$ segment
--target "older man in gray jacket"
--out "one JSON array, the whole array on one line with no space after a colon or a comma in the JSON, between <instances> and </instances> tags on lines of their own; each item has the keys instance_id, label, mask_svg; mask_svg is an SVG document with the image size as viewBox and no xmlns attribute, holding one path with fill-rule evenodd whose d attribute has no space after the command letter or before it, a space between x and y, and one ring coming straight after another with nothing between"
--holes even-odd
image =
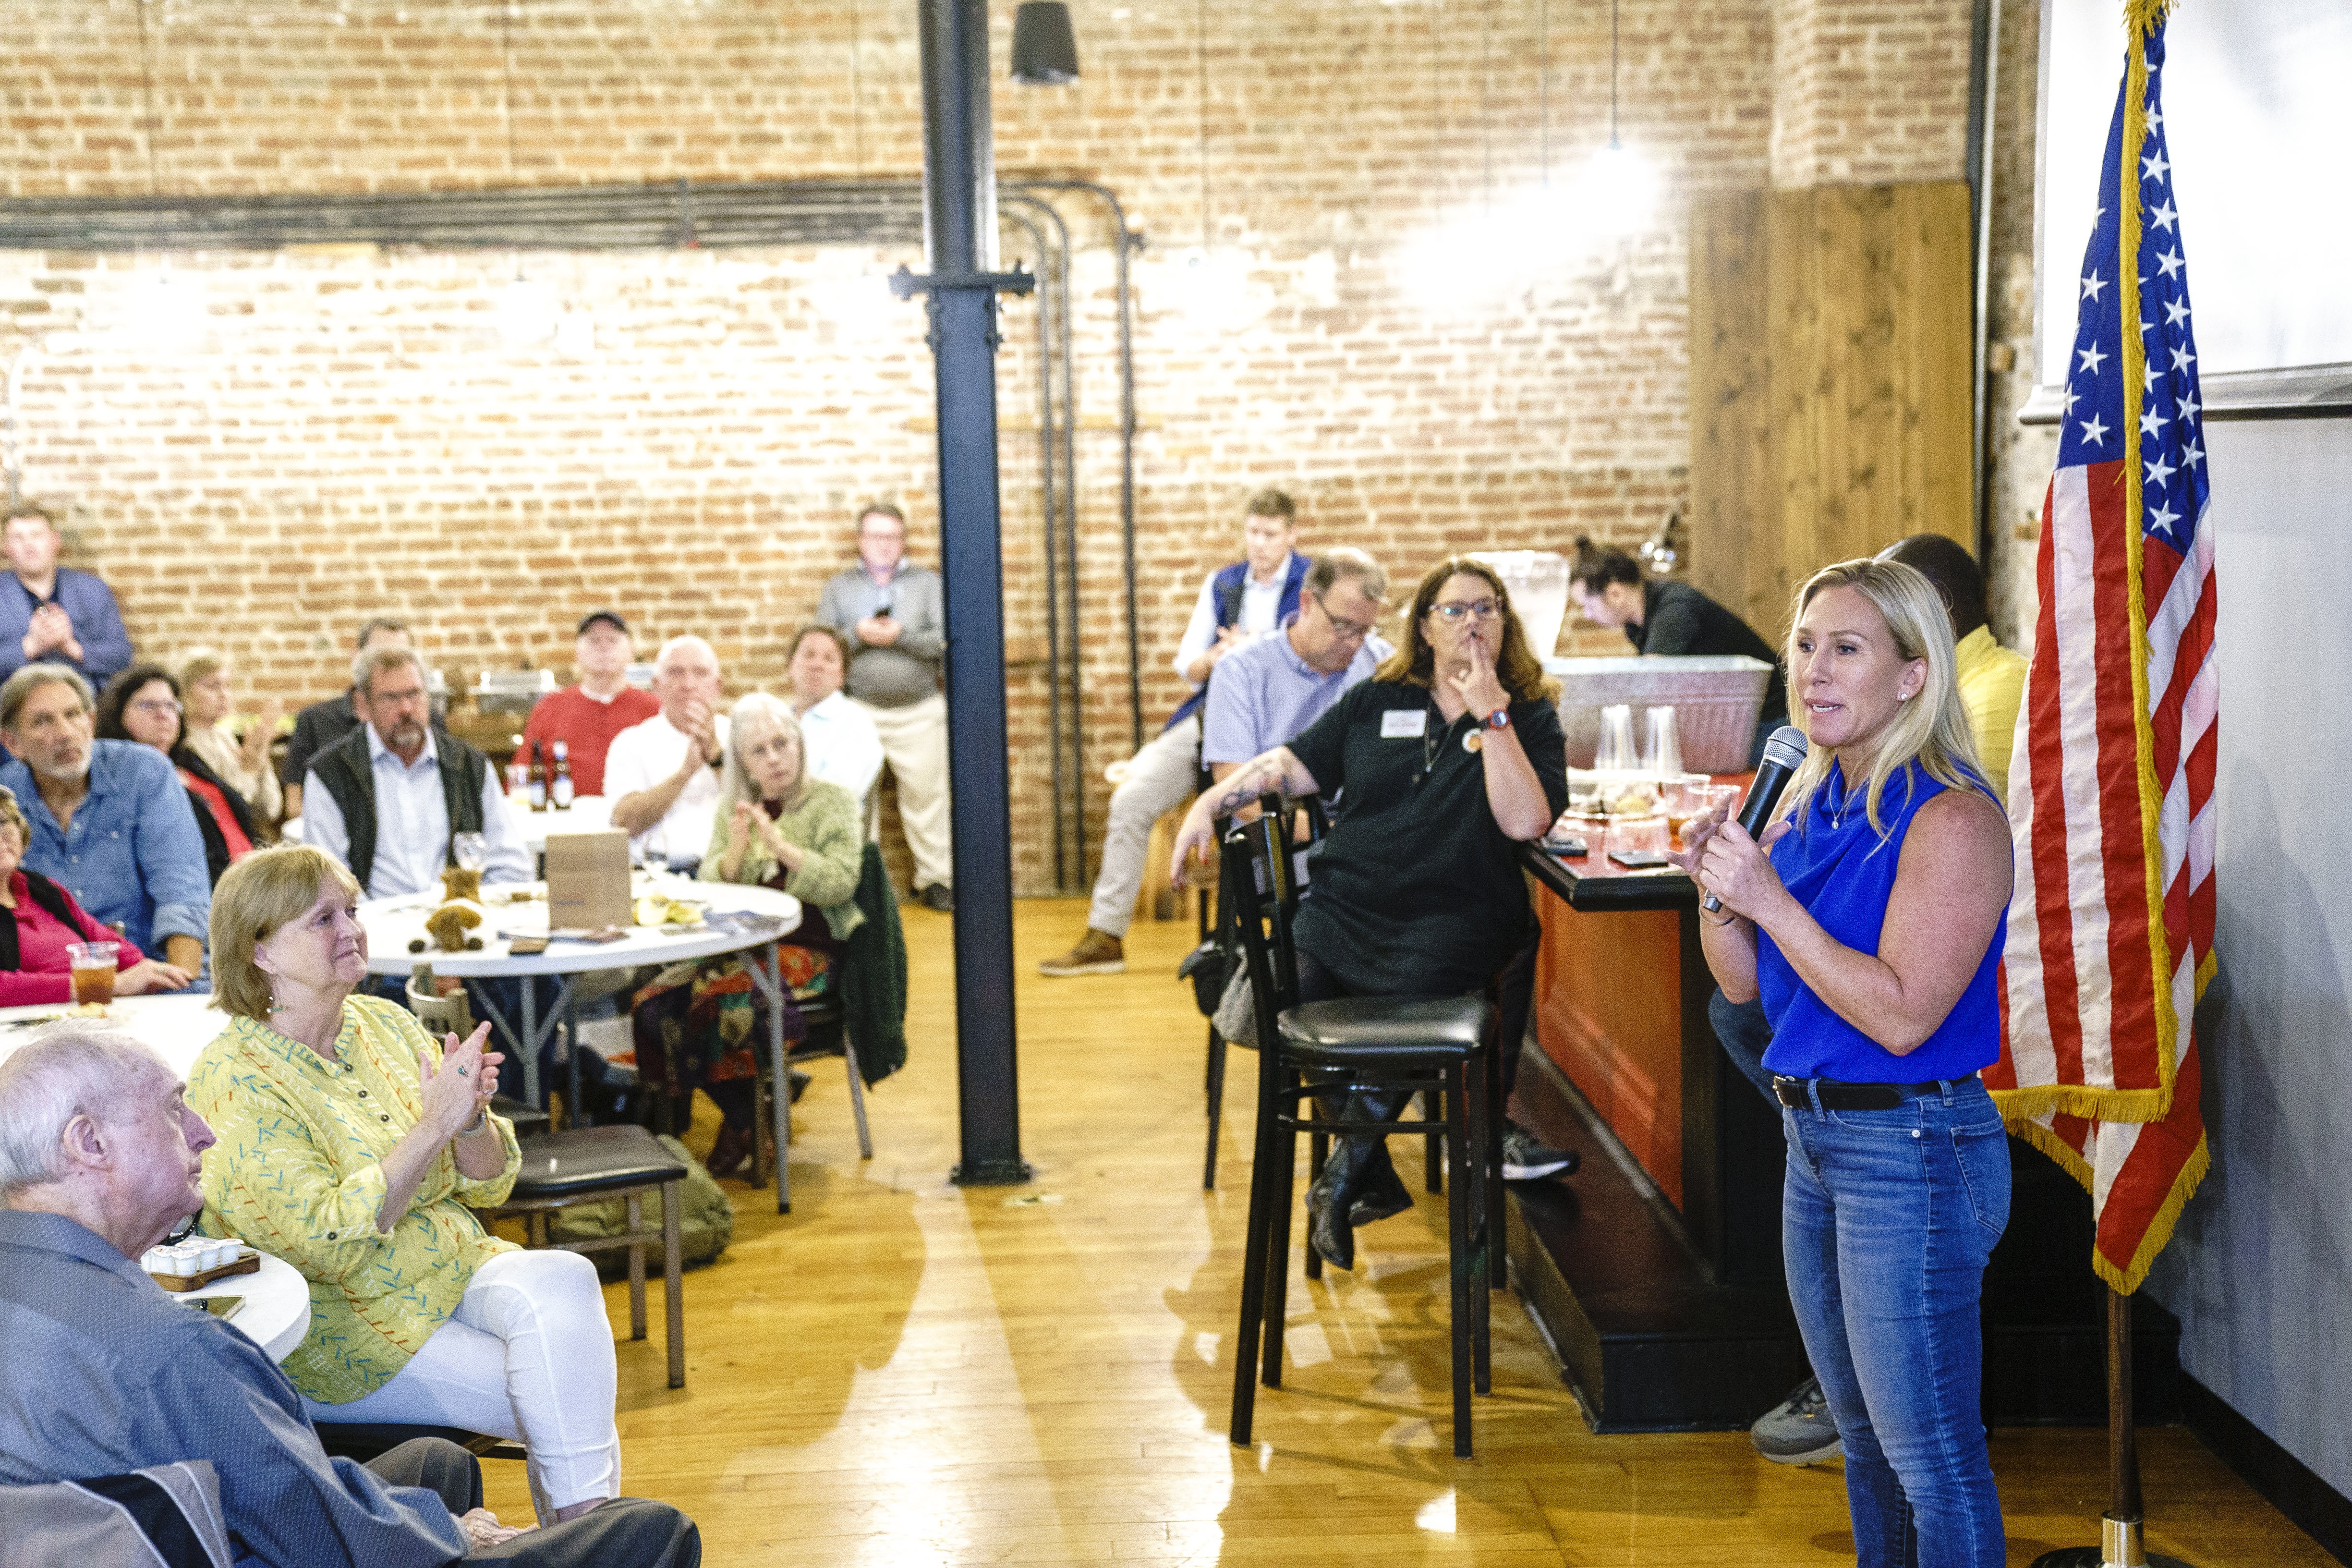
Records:
<instances>
[{"instance_id":1,"label":"older man in gray jacket","mask_svg":"<svg viewBox=\"0 0 2352 1568\"><path fill-rule=\"evenodd\" d=\"M898 507L877 501L865 507L857 519L859 563L834 576L824 588L816 619L845 634L853 646L845 690L874 723L896 784L901 825L915 862L914 889L927 906L944 912L953 908L946 705L940 688L940 663L944 648L943 585L938 573L906 563L906 521Z\"/></svg>"}]
</instances>

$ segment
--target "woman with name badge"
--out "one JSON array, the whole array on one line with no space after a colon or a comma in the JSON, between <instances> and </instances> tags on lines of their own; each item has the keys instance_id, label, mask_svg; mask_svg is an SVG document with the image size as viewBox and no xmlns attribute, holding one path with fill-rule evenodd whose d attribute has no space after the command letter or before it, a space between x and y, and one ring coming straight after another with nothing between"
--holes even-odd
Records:
<instances>
[{"instance_id":1,"label":"woman with name badge","mask_svg":"<svg viewBox=\"0 0 2352 1568\"><path fill-rule=\"evenodd\" d=\"M1485 563L1465 555L1438 563L1418 585L1399 649L1290 743L1251 760L1195 802L1177 837L1171 874L1181 882L1187 855L1212 851L1215 820L1254 802L1267 789L1296 796L1345 790L1294 926L1301 1002L1341 996L1458 994L1487 989L1530 942L1535 927L1517 846L1542 836L1566 805L1565 745L1548 680L1500 580ZM1412 1202L1389 1159L1382 1136L1345 1137L1308 1194L1311 1241L1328 1263L1353 1268L1352 1227L1401 1211ZM1389 1096L1356 1098L1346 1115L1392 1118L1402 1107Z\"/></svg>"},{"instance_id":2,"label":"woman with name badge","mask_svg":"<svg viewBox=\"0 0 2352 1568\"><path fill-rule=\"evenodd\" d=\"M1995 1568L2006 1560L2003 1531L1980 1414L1979 1301L1983 1268L2007 1221L2011 1175L2003 1122L1979 1075L1999 1054L1998 963L2012 872L2010 829L1976 763L1946 606L1923 574L1899 563L1857 559L1822 569L1800 591L1785 652L1793 711L1811 745L1788 789L1780 817L1756 839L1722 813L1694 826L1683 860L1722 909L1701 915L1704 952L1725 996L1737 1003L1760 996L1773 1030L1765 1062L1781 1106L1788 1153L1783 1187L1784 1256L1790 1298L1844 1448L1849 1506L1861 1568Z\"/></svg>"}]
</instances>

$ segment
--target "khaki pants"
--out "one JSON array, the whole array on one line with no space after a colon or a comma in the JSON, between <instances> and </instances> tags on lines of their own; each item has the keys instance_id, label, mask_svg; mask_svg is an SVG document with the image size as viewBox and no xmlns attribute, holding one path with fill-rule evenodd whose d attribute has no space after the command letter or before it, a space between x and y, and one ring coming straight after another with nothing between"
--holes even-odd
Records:
<instances>
[{"instance_id":1,"label":"khaki pants","mask_svg":"<svg viewBox=\"0 0 2352 1568\"><path fill-rule=\"evenodd\" d=\"M947 740L947 710L943 695L936 693L908 706L881 709L860 701L856 704L873 721L896 784L902 829L915 861L914 888L918 890L932 885L952 888L950 788Z\"/></svg>"},{"instance_id":2,"label":"khaki pants","mask_svg":"<svg viewBox=\"0 0 2352 1568\"><path fill-rule=\"evenodd\" d=\"M1146 877L1166 877L1167 867L1145 865L1148 843L1156 820L1194 794L1202 731L1197 713L1171 727L1135 753L1124 779L1111 795L1097 879L1095 883L1087 926L1107 935L1122 938L1129 928Z\"/></svg>"}]
</instances>

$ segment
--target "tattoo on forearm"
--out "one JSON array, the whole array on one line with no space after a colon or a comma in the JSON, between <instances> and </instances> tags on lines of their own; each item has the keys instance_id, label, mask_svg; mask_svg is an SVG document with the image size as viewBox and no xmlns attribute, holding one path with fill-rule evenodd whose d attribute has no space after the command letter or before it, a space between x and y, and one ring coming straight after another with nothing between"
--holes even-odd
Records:
<instances>
[{"instance_id":1,"label":"tattoo on forearm","mask_svg":"<svg viewBox=\"0 0 2352 1568\"><path fill-rule=\"evenodd\" d=\"M1212 811L1212 816L1228 816L1241 807L1254 802L1269 787L1283 783L1285 773L1278 752L1263 754L1244 764L1226 780L1224 793L1216 797Z\"/></svg>"}]
</instances>

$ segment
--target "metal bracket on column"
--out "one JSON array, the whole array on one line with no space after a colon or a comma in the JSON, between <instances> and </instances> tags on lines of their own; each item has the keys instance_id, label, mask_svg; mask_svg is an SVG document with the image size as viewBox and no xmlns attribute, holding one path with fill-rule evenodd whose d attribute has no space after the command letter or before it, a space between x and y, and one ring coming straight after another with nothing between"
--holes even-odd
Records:
<instances>
[{"instance_id":1,"label":"metal bracket on column","mask_svg":"<svg viewBox=\"0 0 2352 1568\"><path fill-rule=\"evenodd\" d=\"M985 289L993 293L1027 294L1034 290L1035 276L1018 267L1011 272L943 272L916 275L904 264L887 279L892 294L904 300L918 292L929 293L946 290Z\"/></svg>"}]
</instances>

